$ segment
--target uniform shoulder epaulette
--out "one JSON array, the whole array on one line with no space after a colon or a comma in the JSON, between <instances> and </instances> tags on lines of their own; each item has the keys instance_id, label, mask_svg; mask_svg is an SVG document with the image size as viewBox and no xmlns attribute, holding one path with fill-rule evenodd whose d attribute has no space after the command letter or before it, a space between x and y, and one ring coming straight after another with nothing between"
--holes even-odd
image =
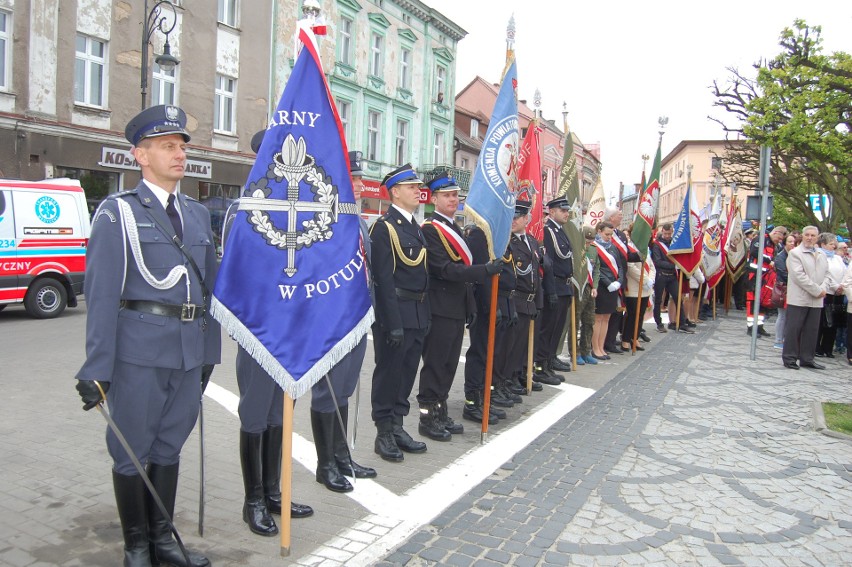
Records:
<instances>
[{"instance_id":1,"label":"uniform shoulder epaulette","mask_svg":"<svg viewBox=\"0 0 852 567\"><path fill-rule=\"evenodd\" d=\"M133 189L127 190L109 195L105 198L110 199L115 199L122 198L137 194L137 189Z\"/></svg>"}]
</instances>

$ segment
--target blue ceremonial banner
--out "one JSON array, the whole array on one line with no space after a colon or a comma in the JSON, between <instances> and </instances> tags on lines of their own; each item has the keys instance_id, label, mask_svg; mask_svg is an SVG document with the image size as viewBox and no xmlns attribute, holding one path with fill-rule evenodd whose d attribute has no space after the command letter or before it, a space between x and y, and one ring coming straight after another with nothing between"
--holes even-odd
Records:
<instances>
[{"instance_id":1,"label":"blue ceremonial banner","mask_svg":"<svg viewBox=\"0 0 852 567\"><path fill-rule=\"evenodd\" d=\"M682 209L673 225L674 230L672 240L669 246L669 259L678 266L688 275L692 275L700 265L703 251L703 236L697 203L691 185L691 171L687 178L687 188Z\"/></svg>"},{"instance_id":2,"label":"blue ceremonial banner","mask_svg":"<svg viewBox=\"0 0 852 567\"><path fill-rule=\"evenodd\" d=\"M465 211L485 233L488 242L490 258L494 259L504 254L511 235L511 225L514 214L514 180L519 136L516 91L517 86L516 65L514 59L504 77L487 130L465 203Z\"/></svg>"},{"instance_id":3,"label":"blue ceremonial banner","mask_svg":"<svg viewBox=\"0 0 852 567\"><path fill-rule=\"evenodd\" d=\"M343 129L322 69L313 33L301 28L299 39L304 43L276 110L272 116L229 229L212 301L212 313L226 331L251 355L294 400L305 393L361 340L374 319L360 239L359 210L355 203Z\"/></svg>"}]
</instances>

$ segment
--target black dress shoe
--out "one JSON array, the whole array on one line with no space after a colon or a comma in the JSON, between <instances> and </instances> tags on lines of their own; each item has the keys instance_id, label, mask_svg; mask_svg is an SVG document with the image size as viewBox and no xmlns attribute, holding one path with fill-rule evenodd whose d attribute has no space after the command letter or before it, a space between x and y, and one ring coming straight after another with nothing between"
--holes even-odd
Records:
<instances>
[{"instance_id":1,"label":"black dress shoe","mask_svg":"<svg viewBox=\"0 0 852 567\"><path fill-rule=\"evenodd\" d=\"M816 369L817 370L822 370L826 368L824 365L814 362L808 362L804 363L801 363L800 366L804 368Z\"/></svg>"},{"instance_id":2,"label":"black dress shoe","mask_svg":"<svg viewBox=\"0 0 852 567\"><path fill-rule=\"evenodd\" d=\"M605 345L604 348L605 352L612 354L621 354L625 351L622 348L616 345Z\"/></svg>"},{"instance_id":3,"label":"black dress shoe","mask_svg":"<svg viewBox=\"0 0 852 567\"><path fill-rule=\"evenodd\" d=\"M785 362L784 365L785 368L798 370L799 368L798 364L795 362Z\"/></svg>"},{"instance_id":4,"label":"black dress shoe","mask_svg":"<svg viewBox=\"0 0 852 567\"><path fill-rule=\"evenodd\" d=\"M651 341L650 337L646 334L644 330L642 330L639 335L639 339L647 343L651 342Z\"/></svg>"},{"instance_id":5,"label":"black dress shoe","mask_svg":"<svg viewBox=\"0 0 852 567\"><path fill-rule=\"evenodd\" d=\"M601 360L608 360L611 358L607 355L601 356L595 355L597 354L592 354L592 356L594 359Z\"/></svg>"},{"instance_id":6,"label":"black dress shoe","mask_svg":"<svg viewBox=\"0 0 852 567\"><path fill-rule=\"evenodd\" d=\"M395 440L390 424L381 424L374 445L374 451L383 459L390 462L399 462L403 461L404 457Z\"/></svg>"},{"instance_id":7,"label":"black dress shoe","mask_svg":"<svg viewBox=\"0 0 852 567\"><path fill-rule=\"evenodd\" d=\"M832 359L836 357L835 356L833 353L829 353L825 354L825 357L828 358Z\"/></svg>"},{"instance_id":8,"label":"black dress shoe","mask_svg":"<svg viewBox=\"0 0 852 567\"><path fill-rule=\"evenodd\" d=\"M377 474L376 470L370 467L362 466L351 460L348 463L338 459L337 458L336 463L340 472L345 476L352 477L354 471L354 478L359 479L377 478Z\"/></svg>"},{"instance_id":9,"label":"black dress shoe","mask_svg":"<svg viewBox=\"0 0 852 567\"><path fill-rule=\"evenodd\" d=\"M566 372L571 370L571 366L561 361L558 357L554 357L551 362L551 368L557 371Z\"/></svg>"},{"instance_id":10,"label":"black dress shoe","mask_svg":"<svg viewBox=\"0 0 852 567\"><path fill-rule=\"evenodd\" d=\"M562 383L558 378L550 376L546 374L534 374L533 381L543 384L552 385L558 385Z\"/></svg>"},{"instance_id":11,"label":"black dress shoe","mask_svg":"<svg viewBox=\"0 0 852 567\"><path fill-rule=\"evenodd\" d=\"M825 356L822 352L817 352L816 351L815 356L821 358Z\"/></svg>"},{"instance_id":12,"label":"black dress shoe","mask_svg":"<svg viewBox=\"0 0 852 567\"><path fill-rule=\"evenodd\" d=\"M314 511L310 506L291 502L290 510L290 514L291 518L304 518L313 515Z\"/></svg>"}]
</instances>

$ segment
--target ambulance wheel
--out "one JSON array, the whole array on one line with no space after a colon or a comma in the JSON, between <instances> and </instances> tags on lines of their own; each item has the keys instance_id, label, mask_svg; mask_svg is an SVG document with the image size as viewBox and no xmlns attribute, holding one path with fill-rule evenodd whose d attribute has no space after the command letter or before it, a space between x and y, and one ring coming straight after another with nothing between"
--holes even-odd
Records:
<instances>
[{"instance_id":1,"label":"ambulance wheel","mask_svg":"<svg viewBox=\"0 0 852 567\"><path fill-rule=\"evenodd\" d=\"M47 319L59 316L65 309L67 305L67 293L63 285L55 279L49 278L45 278L37 281L30 287L25 297L24 303L27 313L35 318L42 319Z\"/></svg>"}]
</instances>

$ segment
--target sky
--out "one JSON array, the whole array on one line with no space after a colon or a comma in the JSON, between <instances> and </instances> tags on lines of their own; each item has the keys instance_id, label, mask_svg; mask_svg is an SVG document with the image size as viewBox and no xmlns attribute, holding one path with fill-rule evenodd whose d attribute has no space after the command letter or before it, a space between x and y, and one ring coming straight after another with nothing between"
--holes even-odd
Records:
<instances>
[{"instance_id":1,"label":"sky","mask_svg":"<svg viewBox=\"0 0 852 567\"><path fill-rule=\"evenodd\" d=\"M640 2L604 0L582 2L559 0L421 0L469 32L458 44L456 66L456 91L460 91L478 75L491 82L498 82L505 62L506 28L512 14L516 23L515 46L518 74L518 94L531 108L535 89L541 90L543 118L554 120L561 129L563 101L567 103L569 128L585 143L600 143L603 185L610 199L617 194L620 181L626 185L640 182L643 153L651 156L646 171L650 171L660 132L658 118L665 115L669 120L662 142L662 158L683 140L724 139L722 128L707 116L725 117L725 111L713 107L712 83L724 84L731 73L726 68L736 68L751 77L756 73L751 64L781 53L778 39L784 27L791 27L797 18L822 27L824 52L852 52L852 3L835 0L717 0L707 3L655 0Z\"/></svg>"}]
</instances>

